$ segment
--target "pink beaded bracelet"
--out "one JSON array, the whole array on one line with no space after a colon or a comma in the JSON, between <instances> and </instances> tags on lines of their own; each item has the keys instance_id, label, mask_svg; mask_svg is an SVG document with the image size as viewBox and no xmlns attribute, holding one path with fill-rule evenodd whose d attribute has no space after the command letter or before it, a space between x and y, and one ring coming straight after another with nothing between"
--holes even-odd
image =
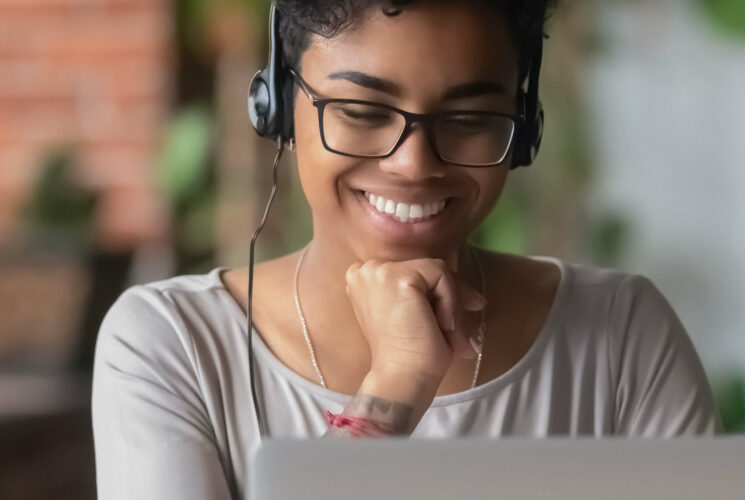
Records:
<instances>
[{"instance_id":1,"label":"pink beaded bracelet","mask_svg":"<svg viewBox=\"0 0 745 500\"><path fill-rule=\"evenodd\" d=\"M355 437L370 436L376 435L372 431L385 434L392 434L392 430L391 426L374 420L363 417L358 417L347 415L343 413L335 414L325 409L323 414L325 420L328 425L343 428L348 428L351 436Z\"/></svg>"}]
</instances>

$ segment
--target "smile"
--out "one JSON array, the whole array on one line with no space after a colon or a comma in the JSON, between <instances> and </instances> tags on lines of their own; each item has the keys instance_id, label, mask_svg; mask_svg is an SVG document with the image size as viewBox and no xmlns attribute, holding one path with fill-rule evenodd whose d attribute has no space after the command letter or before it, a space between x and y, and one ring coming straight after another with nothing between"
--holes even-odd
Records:
<instances>
[{"instance_id":1,"label":"smile","mask_svg":"<svg viewBox=\"0 0 745 500\"><path fill-rule=\"evenodd\" d=\"M392 244L411 245L427 245L439 242L461 226L457 222L463 213L463 199L456 196L444 198L440 195L433 194L425 198L421 193L413 194L407 199L402 195L403 200L393 200L368 191L353 190L363 216L359 219L377 235Z\"/></svg>"},{"instance_id":2,"label":"smile","mask_svg":"<svg viewBox=\"0 0 745 500\"><path fill-rule=\"evenodd\" d=\"M363 192L364 196L368 201L369 204L382 214L386 214L404 223L413 223L425 220L435 216L443 210L447 201L445 199L422 204L410 204L384 198L384 197L367 192Z\"/></svg>"}]
</instances>

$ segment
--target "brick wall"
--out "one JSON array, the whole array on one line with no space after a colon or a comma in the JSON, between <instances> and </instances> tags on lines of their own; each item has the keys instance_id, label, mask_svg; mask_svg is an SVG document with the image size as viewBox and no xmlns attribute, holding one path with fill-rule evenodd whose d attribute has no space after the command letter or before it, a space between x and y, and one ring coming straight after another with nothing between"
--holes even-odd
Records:
<instances>
[{"instance_id":1,"label":"brick wall","mask_svg":"<svg viewBox=\"0 0 745 500\"><path fill-rule=\"evenodd\" d=\"M164 211L154 191L152 179L154 152L158 147L160 129L170 99L172 67L171 41L173 32L170 0L0 0L0 243L13 237L19 228L15 210L25 199L46 151L56 144L75 144L77 154L76 179L83 185L98 189L104 194L97 219L98 237L101 245L114 248L129 247L144 239L161 237L166 231Z\"/></svg>"}]
</instances>

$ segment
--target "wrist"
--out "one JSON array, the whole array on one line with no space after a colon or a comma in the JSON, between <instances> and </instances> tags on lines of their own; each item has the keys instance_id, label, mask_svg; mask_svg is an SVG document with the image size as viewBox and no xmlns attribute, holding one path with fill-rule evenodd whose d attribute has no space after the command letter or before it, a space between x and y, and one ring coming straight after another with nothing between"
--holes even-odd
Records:
<instances>
[{"instance_id":1,"label":"wrist","mask_svg":"<svg viewBox=\"0 0 745 500\"><path fill-rule=\"evenodd\" d=\"M393 384L391 385L404 384L410 386L416 386L436 391L444 377L445 373L429 368L389 363L376 363L374 360L367 375L371 378L385 384Z\"/></svg>"},{"instance_id":2,"label":"wrist","mask_svg":"<svg viewBox=\"0 0 745 500\"><path fill-rule=\"evenodd\" d=\"M420 374L410 374L398 372L384 372L371 370L363 380L356 395L352 399L344 410L345 429L330 428L326 435L357 435L358 417L369 421L360 427L367 429L380 429L383 435L411 435L434 398L438 385L434 380Z\"/></svg>"},{"instance_id":3,"label":"wrist","mask_svg":"<svg viewBox=\"0 0 745 500\"><path fill-rule=\"evenodd\" d=\"M388 400L406 404L416 407L424 405L429 406L440 385L441 378L419 372L415 373L400 371L373 369L367 374L360 387L360 392Z\"/></svg>"}]
</instances>

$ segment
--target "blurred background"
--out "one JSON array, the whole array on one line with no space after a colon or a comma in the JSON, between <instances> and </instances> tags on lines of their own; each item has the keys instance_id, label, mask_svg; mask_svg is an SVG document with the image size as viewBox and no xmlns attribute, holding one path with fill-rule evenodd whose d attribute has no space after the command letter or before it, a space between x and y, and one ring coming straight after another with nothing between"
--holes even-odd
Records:
<instances>
[{"instance_id":1,"label":"blurred background","mask_svg":"<svg viewBox=\"0 0 745 500\"><path fill-rule=\"evenodd\" d=\"M93 446L90 425L91 368L97 330L106 310L127 286L182 274L205 273L218 265L243 266L248 262L248 242L269 193L274 144L256 137L244 108L250 77L266 63L267 0L0 0L0 488L4 499L52 498L64 489L66 498L95 498ZM680 315L709 374L728 433L745 433L745 174L742 150L745 121L745 3L740 0L565 0L550 22L542 86L547 122L542 152L534 167L512 171L501 200L473 239L484 246L504 252L543 255L646 275L654 281ZM278 196L258 245L258 261L298 249L311 238L310 213L290 154L283 159Z\"/></svg>"}]
</instances>

